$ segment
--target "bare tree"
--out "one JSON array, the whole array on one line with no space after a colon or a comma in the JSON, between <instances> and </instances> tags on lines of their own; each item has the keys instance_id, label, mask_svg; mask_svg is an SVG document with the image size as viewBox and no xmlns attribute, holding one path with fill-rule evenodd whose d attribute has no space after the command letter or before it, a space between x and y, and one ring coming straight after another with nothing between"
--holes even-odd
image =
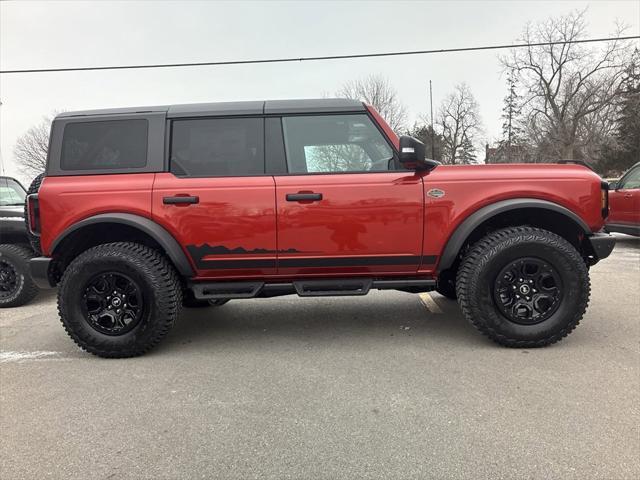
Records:
<instances>
[{"instance_id":1,"label":"bare tree","mask_svg":"<svg viewBox=\"0 0 640 480\"><path fill-rule=\"evenodd\" d=\"M405 107L399 100L396 92L387 79L377 75L371 75L364 78L350 81L344 84L338 92L336 92L337 96L363 101L373 106L396 133L405 130L407 113Z\"/></svg>"},{"instance_id":2,"label":"bare tree","mask_svg":"<svg viewBox=\"0 0 640 480\"><path fill-rule=\"evenodd\" d=\"M475 152L475 145L482 130L480 117L477 103L469 88L464 82L456 86L453 92L444 99L439 110L439 117L437 122L440 128L443 141L444 152L442 157L443 163L449 164L462 163L475 163L476 159Z\"/></svg>"},{"instance_id":3,"label":"bare tree","mask_svg":"<svg viewBox=\"0 0 640 480\"><path fill-rule=\"evenodd\" d=\"M579 44L568 43L553 45L531 46L521 49L515 49L501 59L504 66L515 75L522 91L524 123L527 137L537 148L537 157L542 160L549 159L585 157L604 132L611 130L615 116L605 115L619 91L624 69L628 47L625 42L615 40L610 42L601 50ZM523 43L568 42L584 38L586 27L584 11L575 11L564 17L550 19L538 24L528 24L521 39ZM614 37L619 38L624 30L619 27Z\"/></svg>"},{"instance_id":4,"label":"bare tree","mask_svg":"<svg viewBox=\"0 0 640 480\"><path fill-rule=\"evenodd\" d=\"M49 142L49 138L52 116L44 117L40 123L28 129L23 135L19 137L14 148L13 154L16 161L21 172L30 177L33 177L41 173L45 170Z\"/></svg>"}]
</instances>

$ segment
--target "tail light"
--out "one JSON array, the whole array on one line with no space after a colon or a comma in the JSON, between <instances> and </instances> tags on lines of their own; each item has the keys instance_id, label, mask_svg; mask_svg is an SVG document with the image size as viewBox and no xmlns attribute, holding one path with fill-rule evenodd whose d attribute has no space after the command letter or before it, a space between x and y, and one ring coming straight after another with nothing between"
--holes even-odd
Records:
<instances>
[{"instance_id":1,"label":"tail light","mask_svg":"<svg viewBox=\"0 0 640 480\"><path fill-rule=\"evenodd\" d=\"M39 237L40 233L40 212L39 205L38 194L31 194L27 196L27 222L30 233Z\"/></svg>"},{"instance_id":2,"label":"tail light","mask_svg":"<svg viewBox=\"0 0 640 480\"><path fill-rule=\"evenodd\" d=\"M609 214L609 184L605 181L601 181L601 201L602 217L607 218Z\"/></svg>"}]
</instances>

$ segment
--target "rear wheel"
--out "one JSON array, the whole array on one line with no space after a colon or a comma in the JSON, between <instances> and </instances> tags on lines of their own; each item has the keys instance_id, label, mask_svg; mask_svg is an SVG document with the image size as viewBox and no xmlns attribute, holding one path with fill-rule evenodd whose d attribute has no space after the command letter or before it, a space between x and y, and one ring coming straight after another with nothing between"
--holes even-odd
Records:
<instances>
[{"instance_id":1,"label":"rear wheel","mask_svg":"<svg viewBox=\"0 0 640 480\"><path fill-rule=\"evenodd\" d=\"M30 249L19 245L7 244L0 244L0 308L16 307L25 304L34 298L38 294L38 289L30 276L28 264L29 260L35 256Z\"/></svg>"},{"instance_id":2,"label":"rear wheel","mask_svg":"<svg viewBox=\"0 0 640 480\"><path fill-rule=\"evenodd\" d=\"M73 260L64 272L58 294L58 306L61 320L67 332L80 347L89 352L102 357L129 357L143 354L162 340L173 326L178 315L181 304L181 286L174 268L164 256L149 247L133 243L121 242L96 246L88 250Z\"/></svg>"},{"instance_id":3,"label":"rear wheel","mask_svg":"<svg viewBox=\"0 0 640 480\"><path fill-rule=\"evenodd\" d=\"M542 229L527 227L514 227L499 230L488 235L476 243L466 254L458 272L456 290L463 314L476 328L496 342L509 347L540 347L555 343L567 335L577 326L585 311L589 300L590 284L587 267L581 256L569 242L554 233Z\"/></svg>"}]
</instances>

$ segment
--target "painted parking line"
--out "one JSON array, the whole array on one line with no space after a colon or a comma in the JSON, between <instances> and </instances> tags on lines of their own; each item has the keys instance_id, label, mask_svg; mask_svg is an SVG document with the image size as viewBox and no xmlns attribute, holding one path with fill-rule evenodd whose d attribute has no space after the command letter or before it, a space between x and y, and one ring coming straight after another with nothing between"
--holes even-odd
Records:
<instances>
[{"instance_id":1,"label":"painted parking line","mask_svg":"<svg viewBox=\"0 0 640 480\"><path fill-rule=\"evenodd\" d=\"M21 362L32 360L36 360L53 359L59 356L61 352L49 351L8 351L2 350L0 353L0 363Z\"/></svg>"},{"instance_id":2,"label":"painted parking line","mask_svg":"<svg viewBox=\"0 0 640 480\"><path fill-rule=\"evenodd\" d=\"M432 313L437 314L442 314L443 312L442 310L431 296L429 292L425 292L418 294L421 300L426 309Z\"/></svg>"}]
</instances>

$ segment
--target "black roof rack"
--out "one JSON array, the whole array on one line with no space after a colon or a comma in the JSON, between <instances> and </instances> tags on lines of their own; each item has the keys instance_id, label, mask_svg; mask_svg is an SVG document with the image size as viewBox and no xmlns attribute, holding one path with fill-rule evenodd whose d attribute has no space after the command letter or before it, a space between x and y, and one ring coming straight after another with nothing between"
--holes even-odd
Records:
<instances>
[{"instance_id":1,"label":"black roof rack","mask_svg":"<svg viewBox=\"0 0 640 480\"><path fill-rule=\"evenodd\" d=\"M165 113L170 118L206 116L257 115L268 114L323 113L338 112L365 112L365 106L361 101L342 98L326 98L322 99L305 99L246 101L184 104L143 107L133 107L75 111L61 113L56 117L61 118L106 115L114 115L154 113Z\"/></svg>"}]
</instances>

